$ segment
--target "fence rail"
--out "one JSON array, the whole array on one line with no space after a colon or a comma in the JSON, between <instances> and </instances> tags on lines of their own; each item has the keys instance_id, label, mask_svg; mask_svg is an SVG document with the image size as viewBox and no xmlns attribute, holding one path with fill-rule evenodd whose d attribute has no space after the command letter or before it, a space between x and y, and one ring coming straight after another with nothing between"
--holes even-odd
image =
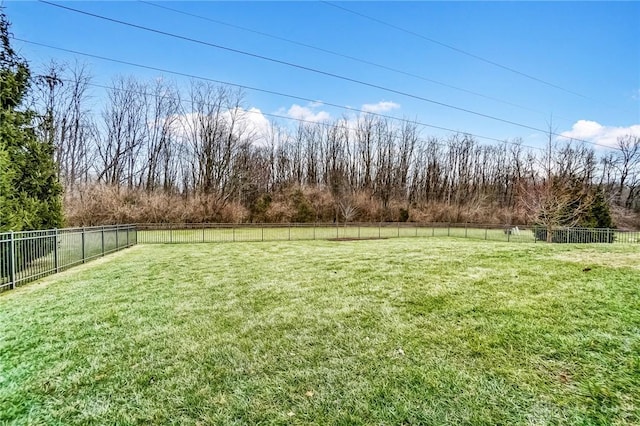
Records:
<instances>
[{"instance_id":1,"label":"fence rail","mask_svg":"<svg viewBox=\"0 0 640 426\"><path fill-rule=\"evenodd\" d=\"M597 243L640 244L640 232L633 231L629 232L610 229L570 228L553 229L550 235L545 229L530 227L497 227L493 225L437 223L384 222L380 223L355 223L343 224L327 223L305 224L220 224L216 223L192 224L147 224L106 226L0 233L0 291L6 290L139 243L151 244L160 243L204 243L296 240L349 240L412 237L452 237L509 242L525 242L550 241L556 243Z\"/></svg>"},{"instance_id":2,"label":"fence rail","mask_svg":"<svg viewBox=\"0 0 640 426\"><path fill-rule=\"evenodd\" d=\"M0 291L13 288L17 286L60 271L136 244L137 240L137 233L135 225L114 225L107 226L28 231L0 233Z\"/></svg>"},{"instance_id":3,"label":"fence rail","mask_svg":"<svg viewBox=\"0 0 640 426\"><path fill-rule=\"evenodd\" d=\"M411 237L453 237L512 242L534 242L547 240L547 229L531 227L499 227L495 225L397 222L393 223L352 223L344 224L326 223L304 224L230 224L208 223L186 224L137 224L139 242L148 244L161 243L198 243L296 240L361 239ZM552 231L551 242L560 243L640 243L640 232L628 232L611 229L576 228L559 228Z\"/></svg>"}]
</instances>

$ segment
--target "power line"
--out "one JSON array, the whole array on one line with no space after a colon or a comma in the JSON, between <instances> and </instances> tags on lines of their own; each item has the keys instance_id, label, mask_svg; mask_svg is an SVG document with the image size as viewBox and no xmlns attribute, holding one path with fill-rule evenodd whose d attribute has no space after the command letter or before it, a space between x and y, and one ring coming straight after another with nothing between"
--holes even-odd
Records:
<instances>
[{"instance_id":1,"label":"power line","mask_svg":"<svg viewBox=\"0 0 640 426\"><path fill-rule=\"evenodd\" d=\"M341 109L349 111L407 123L411 123L430 128L461 134L466 134L480 139L489 140L501 143L515 144L515 143L496 138L476 134L468 132L444 127L413 120L409 120L374 112L367 111L360 109L324 101L313 100L313 99L255 87L228 82L211 78L170 70L102 56L59 47L32 41L16 37L12 37L14 40L51 49L111 62L160 72L229 86L236 87L241 89L259 92L307 102L311 102ZM316 124L319 122L298 119L293 117L261 112L262 115ZM533 149L539 150L542 148L521 144L517 144L521 146ZM111 88L106 86L101 86L94 83L89 84L105 88Z\"/></svg>"},{"instance_id":2,"label":"power line","mask_svg":"<svg viewBox=\"0 0 640 426\"><path fill-rule=\"evenodd\" d=\"M464 55L486 63L526 78L548 86L582 98L601 103L601 101L555 84L502 64L446 43L440 41L408 29L395 25L374 17L361 13L340 5L324 0L320 0L320 2L332 7L342 10L349 13L377 23L414 36Z\"/></svg>"},{"instance_id":3,"label":"power line","mask_svg":"<svg viewBox=\"0 0 640 426\"><path fill-rule=\"evenodd\" d=\"M436 128L450 131L456 134L461 134L481 139L485 139L492 140L507 145L514 145L535 150L545 151L545 149L511 141L477 135L470 133L434 126L414 121L373 113L362 111L364 113L370 115L423 126ZM95 83L88 82L87 85L94 87L140 95L167 98L178 102L182 104L192 102L177 97L160 94L122 88ZM337 126L331 123L308 120L304 119L259 111L243 109L243 113L247 113L299 122L304 124L319 125L330 128ZM357 132L359 129L342 125L338 125L342 129ZM430 142L434 144L445 147L448 146L443 142ZM214 107L218 105L202 102L202 105ZM61 81L74 82L72 79L60 79Z\"/></svg>"},{"instance_id":4,"label":"power line","mask_svg":"<svg viewBox=\"0 0 640 426\"><path fill-rule=\"evenodd\" d=\"M172 33L104 16L57 4L44 0L38 0L42 3L92 17L146 31L223 50L295 68L327 76L349 82L411 98L436 105L519 127L559 137L565 138L566 136L528 125L486 114L442 102L394 89L352 78L306 66L253 53L208 42L201 40ZM595 143L583 140L575 139L574 140L590 144Z\"/></svg>"},{"instance_id":5,"label":"power line","mask_svg":"<svg viewBox=\"0 0 640 426\"><path fill-rule=\"evenodd\" d=\"M111 90L146 96L160 97L174 100L182 104L188 104L193 102L191 101L164 94L160 94L128 89L130 88L119 88L117 87L94 83L86 83L87 85L100 88L107 90ZM259 110L258 111L242 108L243 112L246 113L299 122L304 124L319 125L327 127L333 127L335 125L327 122L315 121L272 113L263 112ZM205 102L199 102L203 105L213 107L217 107L218 105ZM349 130L356 131L359 129L343 126L339 127ZM71 79L61 79L62 81L73 82ZM480 136L463 133L470 136L474 136L480 138ZM436 143L439 145L445 145L441 143ZM409 120L401 120L403 121L410 122ZM541 149L539 148L530 147L534 149ZM419 125L421 123L414 123Z\"/></svg>"},{"instance_id":6,"label":"power line","mask_svg":"<svg viewBox=\"0 0 640 426\"><path fill-rule=\"evenodd\" d=\"M414 78L466 93L486 99L540 114L548 115L548 113L509 101L484 94L423 76L385 65L327 49L283 37L214 19L204 16L192 13L144 0L138 0L138 2L175 13L203 20L224 26L254 34L321 52L378 68Z\"/></svg>"},{"instance_id":7,"label":"power line","mask_svg":"<svg viewBox=\"0 0 640 426\"><path fill-rule=\"evenodd\" d=\"M502 143L517 145L536 150L543 150L542 148L518 143L492 137L480 135L473 133L422 122L415 120L408 120L392 116L328 102L266 89L259 88L196 75L122 60L107 57L55 46L43 43L31 41L17 37L12 37L14 40L33 45L101 60L178 76L236 87L241 89L264 93L301 101L325 105L349 111L407 123L411 123L430 128L454 133L465 134L481 139ZM556 134L557 133L550 133L563 138L581 142L608 149L619 150L618 148ZM261 114L292 120L299 120L292 117L265 113ZM318 122L307 121L311 123L316 123Z\"/></svg>"},{"instance_id":8,"label":"power line","mask_svg":"<svg viewBox=\"0 0 640 426\"><path fill-rule=\"evenodd\" d=\"M481 139L486 139L498 142L505 145L512 145L546 152L547 149L528 145L516 142L478 135L467 132L463 132L430 125L410 120L389 116L383 114L371 113L364 111L360 111L366 114L408 123L429 127L434 127L444 130L448 130L456 134L461 134ZM171 99L181 104L192 103L191 101L168 95L135 90L128 88L120 88L96 83L86 82L88 86L128 93L154 97ZM323 122L315 121L272 113L268 113L260 111L243 109L244 113L252 114L298 122L303 124L318 125L329 128L336 127L336 125L328 122ZM337 126L342 129L357 132L359 129L342 125ZM444 147L448 145L443 142L435 142L430 139L430 143ZM218 105L205 102L201 102L202 105L213 107L217 107ZM75 80L62 78L61 77L60 81L73 83ZM561 152L557 148L552 148L555 152Z\"/></svg>"}]
</instances>

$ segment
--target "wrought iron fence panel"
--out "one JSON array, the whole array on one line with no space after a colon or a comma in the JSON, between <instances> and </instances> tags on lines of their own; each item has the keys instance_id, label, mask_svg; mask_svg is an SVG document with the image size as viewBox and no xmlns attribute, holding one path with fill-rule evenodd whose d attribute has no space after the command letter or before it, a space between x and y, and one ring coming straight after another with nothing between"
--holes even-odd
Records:
<instances>
[{"instance_id":1,"label":"wrought iron fence panel","mask_svg":"<svg viewBox=\"0 0 640 426\"><path fill-rule=\"evenodd\" d=\"M473 224L396 222L381 222L379 223L309 223L259 224L230 224L208 223L176 224L169 223L155 224L138 224L138 242L147 244L160 243L208 243L256 241L375 239L407 237L449 237L511 242L544 242L548 241L546 229L532 226L528 227ZM620 231L611 229L575 228L555 228L549 233L552 243L621 243L625 244L640 243L640 233Z\"/></svg>"},{"instance_id":2,"label":"wrought iron fence panel","mask_svg":"<svg viewBox=\"0 0 640 426\"><path fill-rule=\"evenodd\" d=\"M512 243L522 242L583 243L640 244L640 232L609 229L577 228L555 228L550 230L539 227L524 227L469 224L395 222L374 223L240 224L203 223L191 224L156 224L121 225L0 233L0 292L139 243L148 244L164 243L175 244L311 240L359 240L368 239L445 237L497 241Z\"/></svg>"},{"instance_id":3,"label":"wrought iron fence panel","mask_svg":"<svg viewBox=\"0 0 640 426\"><path fill-rule=\"evenodd\" d=\"M60 271L133 245L137 243L137 233L135 225L113 225L107 226L12 232L0 233L0 291L13 288L17 286Z\"/></svg>"}]
</instances>

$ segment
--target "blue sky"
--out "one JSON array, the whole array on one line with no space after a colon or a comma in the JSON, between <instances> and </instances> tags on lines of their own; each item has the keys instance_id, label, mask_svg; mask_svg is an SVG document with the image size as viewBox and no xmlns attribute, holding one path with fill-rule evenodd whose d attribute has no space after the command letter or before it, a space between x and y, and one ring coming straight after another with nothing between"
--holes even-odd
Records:
<instances>
[{"instance_id":1,"label":"blue sky","mask_svg":"<svg viewBox=\"0 0 640 426\"><path fill-rule=\"evenodd\" d=\"M424 123L500 139L521 137L529 145L542 145L547 137L540 132L462 111L467 110L544 130L552 118L556 132L602 144L612 144L618 135L640 131L640 2L334 2L359 14L355 14L323 2L156 2L160 5L201 17L193 17L141 2L59 2L65 6L330 73L369 84L365 85L212 47L144 31L32 1L4 1L4 5L15 37L106 57L355 108L377 111L396 117L406 117ZM133 75L144 79L167 78L186 86L188 78L75 55L15 41L14 46L30 61L35 72L50 60L87 62L97 84L107 84L117 75ZM270 113L314 120L337 118L346 113L339 108L246 90L246 107ZM559 87L554 87L486 62L491 61ZM450 133L426 127L421 134L443 136ZM94 94L97 104L104 92L96 87ZM363 62L369 62L397 70L393 71ZM311 49L294 43L308 44L319 49ZM449 108L424 99L458 108Z\"/></svg>"}]
</instances>

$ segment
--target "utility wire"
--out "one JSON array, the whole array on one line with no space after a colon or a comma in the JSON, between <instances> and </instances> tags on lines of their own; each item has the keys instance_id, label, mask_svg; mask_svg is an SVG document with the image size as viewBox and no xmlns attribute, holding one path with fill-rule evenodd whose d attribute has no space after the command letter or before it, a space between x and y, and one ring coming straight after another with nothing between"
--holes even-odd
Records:
<instances>
[{"instance_id":1,"label":"utility wire","mask_svg":"<svg viewBox=\"0 0 640 426\"><path fill-rule=\"evenodd\" d=\"M365 114L379 117L427 127L434 127L438 129L450 131L456 134L461 134L481 139L485 139L495 141L507 145L513 145L517 146L545 152L546 148L536 147L516 142L478 135L467 132L463 132L422 123L415 121L389 116L382 114L360 111ZM173 100L183 105L192 103L192 101L178 97L161 94L116 87L102 84L88 82L86 84L93 87L145 96L151 96L157 98L164 98ZM330 128L337 126L332 123L319 121L315 121L272 113L243 109L244 113L254 114L269 117L294 121L304 124L319 125ZM343 124L338 126L342 129L356 132L360 130ZM218 105L205 102L201 102L202 106L217 107ZM429 142L442 147L447 147L447 144L443 142L434 142ZM60 81L72 83L75 80L62 78Z\"/></svg>"},{"instance_id":2,"label":"utility wire","mask_svg":"<svg viewBox=\"0 0 640 426\"><path fill-rule=\"evenodd\" d=\"M524 147L539 150L543 148L531 146L487 136L480 135L464 131L444 127L413 120L404 119L384 114L367 111L361 109L313 99L255 87L228 82L206 77L170 70L102 56L54 46L42 43L31 41L13 36L12 39L18 41L51 49L102 60L179 76L204 81L235 87L242 89L284 97L301 101L310 102L349 111L392 120L407 123L419 125L424 127L472 136L477 138L501 143L516 144ZM307 123L317 124L320 122L300 119L294 117L286 116L271 113L259 112L264 115L268 116ZM108 86L104 86L93 83L90 84L101 88L121 90Z\"/></svg>"},{"instance_id":3,"label":"utility wire","mask_svg":"<svg viewBox=\"0 0 640 426\"><path fill-rule=\"evenodd\" d=\"M353 61L395 73L425 81L448 88L521 109L539 114L548 115L546 112L474 91L409 72L396 68L374 62L320 47L256 30L210 18L202 15L195 14L156 3L143 0L138 0L138 2L175 13L203 20L224 26L280 41L310 49Z\"/></svg>"},{"instance_id":4,"label":"utility wire","mask_svg":"<svg viewBox=\"0 0 640 426\"><path fill-rule=\"evenodd\" d=\"M109 90L159 98L164 98L173 100L183 105L194 103L190 100L164 94L160 94L123 88L88 82L87 85L104 89ZM274 118L295 121L303 124L318 125L325 127L335 127L335 124L322 121L315 121L302 118L298 118L274 113L269 113L243 108L242 111L246 113L259 115ZM342 125L341 124L340 128L356 132L358 129ZM205 102L197 102L200 104L211 107L218 107L218 105ZM62 79L60 81L73 82L71 79ZM467 133L463 133L467 135L482 138L481 136L473 135ZM445 144L438 142L437 145L445 146ZM408 120L401 120L406 122L415 123ZM534 149L540 149L542 148L528 147ZM370 114L373 115L380 115L378 114ZM420 125L420 123L416 123L415 124ZM527 147L526 145L519 145Z\"/></svg>"},{"instance_id":5,"label":"utility wire","mask_svg":"<svg viewBox=\"0 0 640 426\"><path fill-rule=\"evenodd\" d=\"M43 0L39 0L39 2L63 9L111 22L163 35L170 37L203 45L275 63L311 72L350 82L422 101L455 110L534 131L559 137L566 138L566 136L528 125L486 114L449 104L413 94L352 78L306 66L301 65L290 62L269 57L196 39L120 20L69 7ZM575 139L574 140L590 144L596 144L585 140Z\"/></svg>"},{"instance_id":6,"label":"utility wire","mask_svg":"<svg viewBox=\"0 0 640 426\"><path fill-rule=\"evenodd\" d=\"M365 114L418 125L429 127L433 127L444 130L448 130L457 134L461 134L481 139L485 139L495 141L507 145L512 145L531 149L546 152L547 148L536 147L516 142L478 135L467 132L458 131L430 125L410 120L389 116L382 114L361 111ZM166 93L161 94L123 88L96 83L87 82L86 85L109 90L159 98L164 98L173 100L181 104L188 104L193 102L179 97L167 95ZM252 114L298 122L303 124L318 125L329 128L336 127L336 124L322 121L315 121L272 113L268 113L260 111L243 109L244 113ZM346 126L342 124L337 127L355 132L361 129ZM449 146L444 142L436 142L430 139L429 143L444 147ZM205 102L199 102L200 104L211 107L218 107L218 105ZM74 79L61 78L60 81L64 82L75 83ZM560 152L561 150L552 147L553 151ZM91 116L96 113L90 112Z\"/></svg>"},{"instance_id":7,"label":"utility wire","mask_svg":"<svg viewBox=\"0 0 640 426\"><path fill-rule=\"evenodd\" d=\"M445 48L505 70L518 75L545 85L585 99L601 103L601 101L555 84L502 64L446 43L437 40L416 32L387 22L382 20L356 11L329 1L320 0L320 2L332 7L342 10L346 12L377 23L414 36Z\"/></svg>"},{"instance_id":8,"label":"utility wire","mask_svg":"<svg viewBox=\"0 0 640 426\"><path fill-rule=\"evenodd\" d=\"M235 87L246 90L269 94L296 100L324 105L349 111L407 123L417 124L424 127L472 136L481 139L513 145L517 145L536 150L544 150L543 148L532 146L497 138L476 134L469 132L435 125L414 120L410 120L333 103L261 88L254 87L196 75L122 60L60 47L54 46L47 44L28 40L13 36L12 39L17 41L50 49L101 60L168 74ZM619 148L567 137L563 135L558 135L564 139L568 139L589 144L600 147L613 150L619 150ZM280 118L317 124L319 122L302 120L292 117L266 113L261 114L271 116L276 118ZM557 135L555 132L550 134Z\"/></svg>"}]
</instances>

